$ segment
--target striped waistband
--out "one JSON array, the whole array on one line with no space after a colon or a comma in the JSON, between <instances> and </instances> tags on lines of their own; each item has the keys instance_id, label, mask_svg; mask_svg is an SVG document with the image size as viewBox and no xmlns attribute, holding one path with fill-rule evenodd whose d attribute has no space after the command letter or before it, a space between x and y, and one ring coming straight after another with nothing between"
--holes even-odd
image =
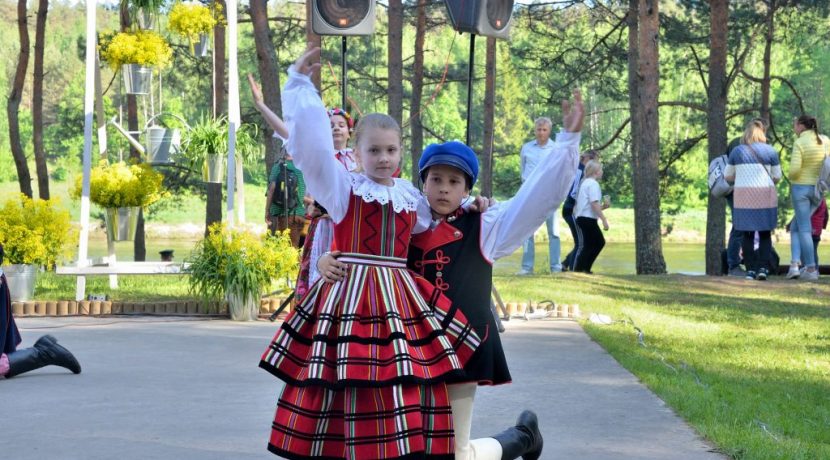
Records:
<instances>
[{"instance_id":1,"label":"striped waistband","mask_svg":"<svg viewBox=\"0 0 830 460\"><path fill-rule=\"evenodd\" d=\"M380 266L394 268L406 268L406 259L402 258L355 253L343 253L338 257L338 261L350 264Z\"/></svg>"}]
</instances>

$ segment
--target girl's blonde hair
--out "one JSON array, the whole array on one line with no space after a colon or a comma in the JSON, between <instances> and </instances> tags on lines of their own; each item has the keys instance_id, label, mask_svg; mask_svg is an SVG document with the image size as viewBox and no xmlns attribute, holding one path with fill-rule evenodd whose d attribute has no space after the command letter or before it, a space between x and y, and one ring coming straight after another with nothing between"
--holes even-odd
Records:
<instances>
[{"instance_id":1,"label":"girl's blonde hair","mask_svg":"<svg viewBox=\"0 0 830 460\"><path fill-rule=\"evenodd\" d=\"M361 117L358 122L354 133L355 145L359 144L361 139L367 130L374 129L394 130L397 134L400 143L401 134L401 130L399 125L393 118L388 115L379 113L372 113Z\"/></svg>"},{"instance_id":2,"label":"girl's blonde hair","mask_svg":"<svg viewBox=\"0 0 830 460\"><path fill-rule=\"evenodd\" d=\"M767 139L765 133L765 126L763 120L756 118L747 123L742 138L742 143L746 145L750 145L757 142L766 143Z\"/></svg>"},{"instance_id":3,"label":"girl's blonde hair","mask_svg":"<svg viewBox=\"0 0 830 460\"><path fill-rule=\"evenodd\" d=\"M583 178L593 177L598 172L602 170L602 163L597 160L590 160L585 166Z\"/></svg>"}]
</instances>

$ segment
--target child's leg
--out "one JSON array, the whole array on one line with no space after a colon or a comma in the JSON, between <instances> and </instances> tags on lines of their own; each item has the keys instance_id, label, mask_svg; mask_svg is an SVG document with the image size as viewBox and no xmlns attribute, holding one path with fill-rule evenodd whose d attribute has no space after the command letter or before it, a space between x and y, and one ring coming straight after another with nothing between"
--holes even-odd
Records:
<instances>
[{"instance_id":1,"label":"child's leg","mask_svg":"<svg viewBox=\"0 0 830 460\"><path fill-rule=\"evenodd\" d=\"M501 444L493 438L483 438L470 441L470 437L474 399L477 383L464 383L448 385L450 400L453 413L453 423L455 434L455 448L456 460L500 460L502 456Z\"/></svg>"},{"instance_id":2,"label":"child's leg","mask_svg":"<svg viewBox=\"0 0 830 460\"><path fill-rule=\"evenodd\" d=\"M600 229L596 219L591 219L586 224L585 229L586 237L588 241L585 258L585 264L586 272L590 272L594 263L605 244L604 237Z\"/></svg>"},{"instance_id":3,"label":"child's leg","mask_svg":"<svg viewBox=\"0 0 830 460\"><path fill-rule=\"evenodd\" d=\"M574 257L573 270L579 272L583 272L587 270L584 267L587 247L586 246L587 242L586 239L585 228L587 220L588 219L581 217L575 219L575 224L578 237L577 240L577 244Z\"/></svg>"},{"instance_id":4,"label":"child's leg","mask_svg":"<svg viewBox=\"0 0 830 460\"><path fill-rule=\"evenodd\" d=\"M815 235L812 237L814 245L814 255L815 263L818 268L819 265L818 252L818 248L820 240L821 240L820 236L815 236Z\"/></svg>"}]
</instances>

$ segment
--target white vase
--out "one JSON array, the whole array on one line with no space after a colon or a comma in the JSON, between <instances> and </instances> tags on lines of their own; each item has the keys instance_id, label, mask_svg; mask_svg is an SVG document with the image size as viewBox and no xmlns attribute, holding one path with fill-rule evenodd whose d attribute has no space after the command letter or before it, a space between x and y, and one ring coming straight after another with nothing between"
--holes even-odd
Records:
<instances>
[{"instance_id":1,"label":"white vase","mask_svg":"<svg viewBox=\"0 0 830 460\"><path fill-rule=\"evenodd\" d=\"M10 293L11 301L28 301L33 299L36 279L38 270L37 265L27 264L12 264L1 267L6 276Z\"/></svg>"},{"instance_id":2,"label":"white vase","mask_svg":"<svg viewBox=\"0 0 830 460\"><path fill-rule=\"evenodd\" d=\"M203 173L204 182L217 183L221 183L224 175L224 156L215 154L208 154L206 157Z\"/></svg>"},{"instance_id":3,"label":"white vase","mask_svg":"<svg viewBox=\"0 0 830 460\"><path fill-rule=\"evenodd\" d=\"M236 292L227 292L226 297L230 318L234 321L252 321L257 319L259 310L259 300L257 296L245 298L240 294Z\"/></svg>"},{"instance_id":4,"label":"white vase","mask_svg":"<svg viewBox=\"0 0 830 460\"><path fill-rule=\"evenodd\" d=\"M106 230L108 241L130 241L134 239L140 207L125 207L121 208L105 208L105 218Z\"/></svg>"},{"instance_id":5,"label":"white vase","mask_svg":"<svg viewBox=\"0 0 830 460\"><path fill-rule=\"evenodd\" d=\"M147 154L147 162L152 165L166 165L175 164L174 155L179 149L181 142L181 133L179 129L175 128L166 128L158 126L151 126L146 129L146 134L147 144L146 148Z\"/></svg>"},{"instance_id":6,"label":"white vase","mask_svg":"<svg viewBox=\"0 0 830 460\"><path fill-rule=\"evenodd\" d=\"M122 71L126 92L129 94L149 94L151 89L152 77L152 70L153 69L136 64L126 64L122 66Z\"/></svg>"},{"instance_id":7,"label":"white vase","mask_svg":"<svg viewBox=\"0 0 830 460\"><path fill-rule=\"evenodd\" d=\"M194 56L199 58L208 57L210 54L210 35L206 34L200 34L199 41L193 44L193 48Z\"/></svg>"}]
</instances>

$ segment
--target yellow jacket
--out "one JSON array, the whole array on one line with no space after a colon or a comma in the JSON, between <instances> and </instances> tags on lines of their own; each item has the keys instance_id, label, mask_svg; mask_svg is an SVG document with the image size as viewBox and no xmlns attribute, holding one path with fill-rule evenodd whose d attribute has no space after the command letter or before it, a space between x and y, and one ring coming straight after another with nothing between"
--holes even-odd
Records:
<instances>
[{"instance_id":1,"label":"yellow jacket","mask_svg":"<svg viewBox=\"0 0 830 460\"><path fill-rule=\"evenodd\" d=\"M816 133L812 130L806 130L801 133L794 142L789 171L789 179L792 184L805 185L815 185L817 181L822 165L823 160L830 146L830 140L825 136L821 136L823 144L819 144L816 139Z\"/></svg>"}]
</instances>

